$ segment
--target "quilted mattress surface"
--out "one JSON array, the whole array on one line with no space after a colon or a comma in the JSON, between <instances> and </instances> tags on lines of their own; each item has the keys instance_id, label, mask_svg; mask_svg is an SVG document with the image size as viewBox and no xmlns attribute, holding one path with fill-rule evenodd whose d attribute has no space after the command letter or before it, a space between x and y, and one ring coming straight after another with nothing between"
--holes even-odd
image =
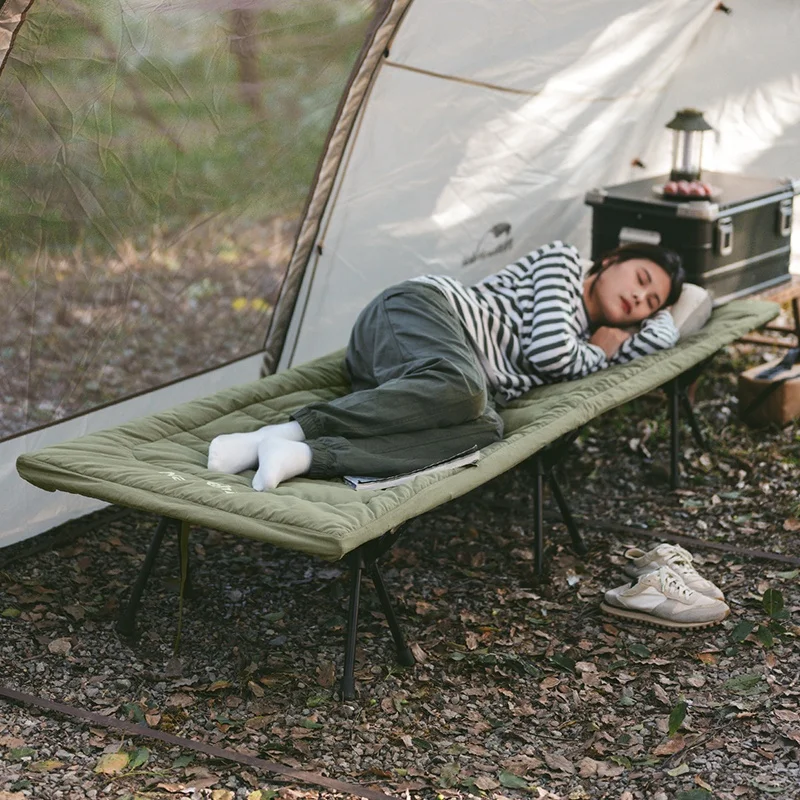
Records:
<instances>
[{"instance_id":1,"label":"quilted mattress surface","mask_svg":"<svg viewBox=\"0 0 800 800\"><path fill-rule=\"evenodd\" d=\"M217 434L254 430L266 424L287 421L290 411L315 400L332 398L348 390L341 352L257 381L235 387L120 426L59 444L20 457L16 465L22 477L40 488L76 493L252 538L334 560L409 519L461 495L526 459L543 447L600 414L657 387L774 317L778 311L776 304L747 300L732 302L716 310L702 331L664 352L605 370L580 380L539 388L502 410L507 430L504 440L485 449L477 466L417 477L407 484L387 489L356 492L339 480L295 479L270 492L255 492L250 485L253 472L231 475L211 472L205 467L208 444Z\"/></svg>"}]
</instances>

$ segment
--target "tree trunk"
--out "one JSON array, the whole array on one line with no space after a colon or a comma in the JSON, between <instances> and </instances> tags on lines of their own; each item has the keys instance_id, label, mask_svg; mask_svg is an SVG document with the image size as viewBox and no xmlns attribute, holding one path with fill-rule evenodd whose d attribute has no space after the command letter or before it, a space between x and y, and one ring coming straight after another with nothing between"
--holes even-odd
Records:
<instances>
[{"instance_id":1,"label":"tree trunk","mask_svg":"<svg viewBox=\"0 0 800 800\"><path fill-rule=\"evenodd\" d=\"M231 51L236 58L238 66L238 89L242 102L246 105L258 116L263 116L264 108L261 95L261 82L259 78L257 41L257 18L255 12L249 9L240 8L230 12L230 17L232 28L230 43Z\"/></svg>"}]
</instances>

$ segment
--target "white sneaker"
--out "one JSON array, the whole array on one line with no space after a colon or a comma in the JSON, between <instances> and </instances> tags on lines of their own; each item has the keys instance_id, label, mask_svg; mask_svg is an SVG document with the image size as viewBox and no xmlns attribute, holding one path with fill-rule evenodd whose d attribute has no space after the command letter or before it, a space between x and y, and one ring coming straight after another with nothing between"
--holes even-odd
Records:
<instances>
[{"instance_id":1,"label":"white sneaker","mask_svg":"<svg viewBox=\"0 0 800 800\"><path fill-rule=\"evenodd\" d=\"M692 564L693 558L691 554L681 546L666 543L662 543L646 553L638 548L629 548L624 555L632 561L625 566L623 571L630 577L635 578L666 565L680 576L685 584L694 591L719 600L724 600L724 594L715 584L701 576Z\"/></svg>"},{"instance_id":2,"label":"white sneaker","mask_svg":"<svg viewBox=\"0 0 800 800\"><path fill-rule=\"evenodd\" d=\"M686 629L707 627L721 622L730 612L729 607L722 601L694 591L683 582L680 576L668 567L662 567L655 571L645 573L633 584L629 584L607 591L600 609L612 615L670 628Z\"/></svg>"}]
</instances>

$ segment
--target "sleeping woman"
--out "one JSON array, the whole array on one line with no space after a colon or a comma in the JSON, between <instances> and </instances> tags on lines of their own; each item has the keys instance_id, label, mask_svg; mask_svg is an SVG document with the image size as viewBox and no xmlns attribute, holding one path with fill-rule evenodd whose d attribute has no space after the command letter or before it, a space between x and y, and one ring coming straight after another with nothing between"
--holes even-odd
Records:
<instances>
[{"instance_id":1,"label":"sleeping woman","mask_svg":"<svg viewBox=\"0 0 800 800\"><path fill-rule=\"evenodd\" d=\"M585 275L576 249L557 241L539 248L471 287L447 276L422 276L389 288L366 306L355 323L346 352L346 367L353 391L343 397L302 407L291 414L291 420L251 432L220 435L209 444L208 469L231 474L258 467L251 485L261 492L296 476L332 477L352 474L382 477L412 471L475 447L482 448L503 438L503 423L496 409L539 385L583 377L600 369L674 346L679 334L667 307L678 300L685 276L678 254L647 244L625 244L600 259Z\"/></svg>"}]
</instances>

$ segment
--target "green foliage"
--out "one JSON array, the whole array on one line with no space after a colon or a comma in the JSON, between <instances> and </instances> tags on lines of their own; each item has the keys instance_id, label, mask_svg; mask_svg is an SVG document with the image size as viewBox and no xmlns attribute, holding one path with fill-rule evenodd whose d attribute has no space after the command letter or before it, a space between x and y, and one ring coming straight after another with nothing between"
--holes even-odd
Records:
<instances>
[{"instance_id":1,"label":"green foliage","mask_svg":"<svg viewBox=\"0 0 800 800\"><path fill-rule=\"evenodd\" d=\"M782 618L782 613L784 609L784 600L781 592L775 589L769 588L764 593L762 599L762 605L766 614L770 617L774 619Z\"/></svg>"},{"instance_id":2,"label":"green foliage","mask_svg":"<svg viewBox=\"0 0 800 800\"><path fill-rule=\"evenodd\" d=\"M753 695L765 690L762 676L757 673L748 673L732 677L723 684L723 688L732 693L745 696Z\"/></svg>"},{"instance_id":3,"label":"green foliage","mask_svg":"<svg viewBox=\"0 0 800 800\"><path fill-rule=\"evenodd\" d=\"M528 781L521 777L511 772L505 770L501 770L498 776L499 781L501 785L507 788L525 789L528 788Z\"/></svg>"},{"instance_id":4,"label":"green foliage","mask_svg":"<svg viewBox=\"0 0 800 800\"><path fill-rule=\"evenodd\" d=\"M650 649L646 646L640 643L632 643L627 647L630 653L641 658L648 658L652 655Z\"/></svg>"},{"instance_id":5,"label":"green foliage","mask_svg":"<svg viewBox=\"0 0 800 800\"><path fill-rule=\"evenodd\" d=\"M751 620L740 620L729 634L733 642L743 643L752 632L757 640L766 649L771 648L775 642L775 637L786 633L781 621L788 619L789 614L785 607L783 595L778 589L768 588L764 593L761 600L761 606L767 618L757 623Z\"/></svg>"},{"instance_id":6,"label":"green foliage","mask_svg":"<svg viewBox=\"0 0 800 800\"><path fill-rule=\"evenodd\" d=\"M60 10L55 0L39 0L29 13L0 82L0 213L6 253L36 248L43 243L71 245L86 241L111 250L119 239L155 225L176 230L200 216L224 213L256 219L279 212L296 212L302 207L336 107L363 38L367 21L366 5L355 0L297 2L248 16L257 99L249 103L240 59L231 43L238 41L231 12L205 13L187 26L184 12L149 13L109 3L78 2L73 12Z\"/></svg>"},{"instance_id":7,"label":"green foliage","mask_svg":"<svg viewBox=\"0 0 800 800\"><path fill-rule=\"evenodd\" d=\"M668 736L673 736L676 734L684 720L686 715L688 707L686 701L679 701L672 709L669 716Z\"/></svg>"}]
</instances>

